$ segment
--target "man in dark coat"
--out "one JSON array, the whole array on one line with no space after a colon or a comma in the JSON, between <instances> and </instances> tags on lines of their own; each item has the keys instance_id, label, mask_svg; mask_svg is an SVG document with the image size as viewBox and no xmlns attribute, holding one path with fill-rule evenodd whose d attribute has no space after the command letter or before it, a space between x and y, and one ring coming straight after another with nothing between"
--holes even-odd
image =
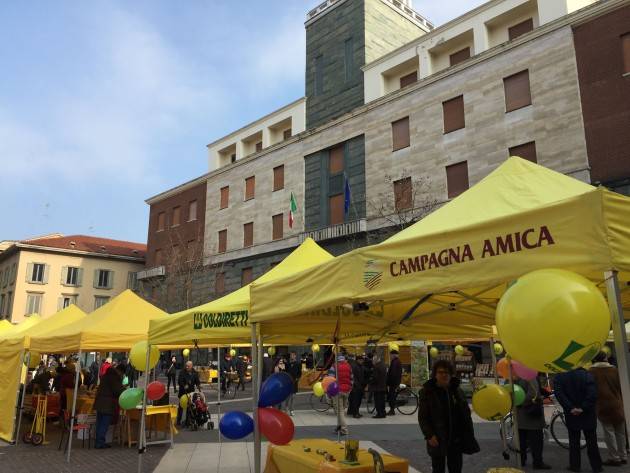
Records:
<instances>
[{"instance_id":1,"label":"man in dark coat","mask_svg":"<svg viewBox=\"0 0 630 473\"><path fill-rule=\"evenodd\" d=\"M243 392L245 389L245 381L247 366L247 362L243 356L236 357L235 367L236 365L236 371L238 375L238 384L237 389L240 388Z\"/></svg>"},{"instance_id":2,"label":"man in dark coat","mask_svg":"<svg viewBox=\"0 0 630 473\"><path fill-rule=\"evenodd\" d=\"M192 361L187 361L184 369L180 370L178 378L178 385L179 389L178 394L180 400L183 395L194 392L195 388L200 389L200 380L197 372L193 369L193 365ZM181 405L178 407L177 424L181 425L181 419L183 411Z\"/></svg>"},{"instance_id":3,"label":"man in dark coat","mask_svg":"<svg viewBox=\"0 0 630 473\"><path fill-rule=\"evenodd\" d=\"M359 411L365 388L365 382L363 364L363 356L359 356L354 359L349 360L352 369L353 381L353 386L349 398L348 415L352 415L354 419L362 417Z\"/></svg>"},{"instance_id":4,"label":"man in dark coat","mask_svg":"<svg viewBox=\"0 0 630 473\"><path fill-rule=\"evenodd\" d=\"M471 454L479 452L479 446L474 436L474 431L470 408L463 392L460 387L460 380L453 377L454 373L453 367L448 361L438 360L433 367L431 379L425 383L419 394L418 422L427 442L427 450L432 459L432 472L437 473L445 473L447 464L449 473L461 473L463 465L462 453Z\"/></svg>"},{"instance_id":5,"label":"man in dark coat","mask_svg":"<svg viewBox=\"0 0 630 473\"><path fill-rule=\"evenodd\" d=\"M118 399L124 390L122 380L125 374L125 366L121 364L114 367L110 367L106 373L101 378L96 395L94 405L94 409L97 413L96 426L96 433L95 448L99 449L112 447L106 443L106 434L118 407Z\"/></svg>"},{"instance_id":6,"label":"man in dark coat","mask_svg":"<svg viewBox=\"0 0 630 473\"><path fill-rule=\"evenodd\" d=\"M533 468L536 470L550 470L551 466L547 465L543 460L544 434L544 429L546 425L540 387L537 379L533 379L529 381L522 379L517 379L514 384L521 387L525 393L525 401L520 405L516 407L519 433L521 464L522 466L526 466L528 450L531 454L533 461Z\"/></svg>"},{"instance_id":7,"label":"man in dark coat","mask_svg":"<svg viewBox=\"0 0 630 473\"><path fill-rule=\"evenodd\" d=\"M293 408L294 398L299 389L299 381L302 375L302 365L301 361L297 359L297 355L296 352L291 352L289 361L287 365L286 372L291 376L293 384L293 388L291 394L287 399L285 404L289 415L293 416L294 414Z\"/></svg>"},{"instance_id":8,"label":"man in dark coat","mask_svg":"<svg viewBox=\"0 0 630 473\"><path fill-rule=\"evenodd\" d=\"M230 374L234 371L235 366L229 353L226 352L223 357L220 363L220 372L221 392L222 396L226 394Z\"/></svg>"},{"instance_id":9,"label":"man in dark coat","mask_svg":"<svg viewBox=\"0 0 630 473\"><path fill-rule=\"evenodd\" d=\"M399 354L397 350L392 350L390 353L390 365L387 374L387 391L388 401L390 409L387 415L395 415L395 403L396 395L402 379L402 366L397 354Z\"/></svg>"},{"instance_id":10,"label":"man in dark coat","mask_svg":"<svg viewBox=\"0 0 630 473\"><path fill-rule=\"evenodd\" d=\"M564 415L569 437L570 463L569 471L580 472L581 464L581 454L580 441L582 431L586 440L588 457L593 473L602 471L602 460L598 448L596 431L597 425L596 405L597 397L597 388L592 375L582 368L556 375L554 382L554 389L556 398L564 410Z\"/></svg>"},{"instance_id":11,"label":"man in dark coat","mask_svg":"<svg viewBox=\"0 0 630 473\"><path fill-rule=\"evenodd\" d=\"M261 383L265 381L274 371L274 363L268 353L264 353L262 363L262 378Z\"/></svg>"},{"instance_id":12,"label":"man in dark coat","mask_svg":"<svg viewBox=\"0 0 630 473\"><path fill-rule=\"evenodd\" d=\"M385 364L376 353L372 359L373 368L372 369L372 376L370 382L370 389L373 393L376 413L373 418L386 418L385 405L387 373L387 368Z\"/></svg>"}]
</instances>

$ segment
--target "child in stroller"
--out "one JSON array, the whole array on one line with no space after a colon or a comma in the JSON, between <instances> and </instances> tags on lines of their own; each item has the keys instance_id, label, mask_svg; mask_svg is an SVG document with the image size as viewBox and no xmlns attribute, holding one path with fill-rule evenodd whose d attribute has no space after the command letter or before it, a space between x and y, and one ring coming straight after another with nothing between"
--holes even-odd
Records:
<instances>
[{"instance_id":1,"label":"child in stroller","mask_svg":"<svg viewBox=\"0 0 630 473\"><path fill-rule=\"evenodd\" d=\"M190 430L197 430L206 426L209 431L214 428L214 424L210 419L210 414L206 403L204 394L201 392L187 393L188 399L186 417L186 425L192 429Z\"/></svg>"}]
</instances>

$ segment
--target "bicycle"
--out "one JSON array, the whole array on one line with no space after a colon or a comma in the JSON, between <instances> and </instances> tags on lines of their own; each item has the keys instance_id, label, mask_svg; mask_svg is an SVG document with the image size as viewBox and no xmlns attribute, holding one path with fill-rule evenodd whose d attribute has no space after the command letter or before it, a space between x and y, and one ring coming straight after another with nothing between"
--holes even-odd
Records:
<instances>
[{"instance_id":1,"label":"bicycle","mask_svg":"<svg viewBox=\"0 0 630 473\"><path fill-rule=\"evenodd\" d=\"M322 413L327 411L333 407L333 403L332 399L325 394L321 396L317 396L313 393L309 396L309 401L311 408L318 412Z\"/></svg>"},{"instance_id":2,"label":"bicycle","mask_svg":"<svg viewBox=\"0 0 630 473\"><path fill-rule=\"evenodd\" d=\"M230 373L226 373L225 387L226 387L225 391L221 393L224 399L234 399L236 396L237 383L234 382L236 377L238 380L238 374L229 372Z\"/></svg>"},{"instance_id":3,"label":"bicycle","mask_svg":"<svg viewBox=\"0 0 630 473\"><path fill-rule=\"evenodd\" d=\"M401 383L397 389L394 403L397 411L403 415L412 415L418 410L418 395L409 387ZM371 414L375 412L374 398L373 393L369 392L367 402L366 400L367 411Z\"/></svg>"}]
</instances>

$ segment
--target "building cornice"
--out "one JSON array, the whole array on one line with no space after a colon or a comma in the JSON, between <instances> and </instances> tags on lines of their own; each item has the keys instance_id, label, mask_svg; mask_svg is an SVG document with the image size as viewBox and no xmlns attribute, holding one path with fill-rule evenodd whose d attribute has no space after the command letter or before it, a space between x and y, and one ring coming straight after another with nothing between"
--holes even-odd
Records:
<instances>
[{"instance_id":1,"label":"building cornice","mask_svg":"<svg viewBox=\"0 0 630 473\"><path fill-rule=\"evenodd\" d=\"M101 253L59 248L44 246L22 243L18 242L11 246L7 250L0 254L0 261L1 261L10 256L21 251L27 251L51 253L61 254L65 254L73 256L79 256L113 260L124 261L133 263L144 264L145 258L140 256L135 257L120 255L115 255L107 253Z\"/></svg>"}]
</instances>

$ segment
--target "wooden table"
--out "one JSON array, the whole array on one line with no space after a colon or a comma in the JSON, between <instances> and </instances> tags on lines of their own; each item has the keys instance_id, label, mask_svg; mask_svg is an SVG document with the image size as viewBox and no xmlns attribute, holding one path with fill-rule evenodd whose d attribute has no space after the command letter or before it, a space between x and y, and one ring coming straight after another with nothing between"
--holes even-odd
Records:
<instances>
[{"instance_id":1,"label":"wooden table","mask_svg":"<svg viewBox=\"0 0 630 473\"><path fill-rule=\"evenodd\" d=\"M345 447L343 441L341 444L323 439L305 439L301 440L294 440L286 446L269 445L264 473L333 473L337 472L374 473L374 465L372 455L364 449L360 449L358 453L359 465L349 465L342 463L345 456ZM386 472L391 473L397 472L402 473L408 473L408 460L386 454L382 454ZM325 450L337 459L333 463L325 460L323 455L317 453L317 450ZM310 452L304 452L305 447L310 448Z\"/></svg>"}]
</instances>

